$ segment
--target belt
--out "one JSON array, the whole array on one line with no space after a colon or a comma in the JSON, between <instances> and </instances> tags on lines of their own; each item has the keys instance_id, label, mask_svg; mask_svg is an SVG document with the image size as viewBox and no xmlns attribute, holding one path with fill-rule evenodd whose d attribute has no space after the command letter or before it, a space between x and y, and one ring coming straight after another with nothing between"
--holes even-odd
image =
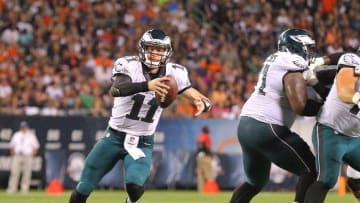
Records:
<instances>
[{"instance_id":1,"label":"belt","mask_svg":"<svg viewBox=\"0 0 360 203\"><path fill-rule=\"evenodd\" d=\"M121 131L119 131L109 126L108 129L114 133L115 134L120 136L121 137L125 138L126 134L125 132ZM149 135L151 136L139 136L139 143L143 143L146 140L150 140L148 139L152 140L153 138L153 135ZM154 141L150 141L152 142Z\"/></svg>"},{"instance_id":2,"label":"belt","mask_svg":"<svg viewBox=\"0 0 360 203\"><path fill-rule=\"evenodd\" d=\"M116 134L120 135L121 136L126 136L126 133L121 131L119 131L109 126L109 130L115 133Z\"/></svg>"}]
</instances>

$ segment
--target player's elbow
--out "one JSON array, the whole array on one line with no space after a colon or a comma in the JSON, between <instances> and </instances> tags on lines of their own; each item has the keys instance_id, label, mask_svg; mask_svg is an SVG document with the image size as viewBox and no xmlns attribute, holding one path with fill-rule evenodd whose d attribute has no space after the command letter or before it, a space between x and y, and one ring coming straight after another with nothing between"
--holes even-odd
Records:
<instances>
[{"instance_id":1,"label":"player's elbow","mask_svg":"<svg viewBox=\"0 0 360 203\"><path fill-rule=\"evenodd\" d=\"M120 89L116 87L112 86L111 89L111 94L113 97L117 97L126 96L125 94L127 93L123 91L120 91Z\"/></svg>"}]
</instances>

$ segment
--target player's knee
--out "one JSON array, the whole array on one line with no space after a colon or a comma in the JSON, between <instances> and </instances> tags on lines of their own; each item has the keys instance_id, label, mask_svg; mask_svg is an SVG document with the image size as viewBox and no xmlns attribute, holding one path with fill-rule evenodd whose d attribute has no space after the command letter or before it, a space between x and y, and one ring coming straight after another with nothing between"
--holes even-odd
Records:
<instances>
[{"instance_id":1,"label":"player's knee","mask_svg":"<svg viewBox=\"0 0 360 203\"><path fill-rule=\"evenodd\" d=\"M258 188L262 188L267 184L269 180L269 176L260 176L258 177L254 178L256 179L252 178L249 178L248 183L249 181L249 184Z\"/></svg>"},{"instance_id":2,"label":"player's knee","mask_svg":"<svg viewBox=\"0 0 360 203\"><path fill-rule=\"evenodd\" d=\"M143 194L144 192L144 188L143 186L131 183L127 183L126 186L126 190L128 194L131 201L134 202L135 202L140 199L140 198Z\"/></svg>"},{"instance_id":3,"label":"player's knee","mask_svg":"<svg viewBox=\"0 0 360 203\"><path fill-rule=\"evenodd\" d=\"M336 184L338 180L338 178L336 177L329 177L322 180L322 181L324 184L325 185L330 188L334 187Z\"/></svg>"},{"instance_id":4,"label":"player's knee","mask_svg":"<svg viewBox=\"0 0 360 203\"><path fill-rule=\"evenodd\" d=\"M76 188L76 190L80 193L84 195L88 195L93 191L94 187L92 184L84 182L79 182L79 183Z\"/></svg>"}]
</instances>

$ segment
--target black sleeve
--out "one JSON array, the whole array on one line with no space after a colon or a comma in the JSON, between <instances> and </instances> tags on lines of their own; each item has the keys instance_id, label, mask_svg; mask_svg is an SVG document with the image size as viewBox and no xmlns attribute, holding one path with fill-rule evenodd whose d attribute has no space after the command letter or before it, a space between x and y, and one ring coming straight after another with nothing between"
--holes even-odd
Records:
<instances>
[{"instance_id":1,"label":"black sleeve","mask_svg":"<svg viewBox=\"0 0 360 203\"><path fill-rule=\"evenodd\" d=\"M148 91L147 81L137 83L133 83L130 77L126 75L122 74L118 74L113 77L113 83L111 89L112 96L117 97L127 96L140 92L144 92Z\"/></svg>"},{"instance_id":2,"label":"black sleeve","mask_svg":"<svg viewBox=\"0 0 360 203\"><path fill-rule=\"evenodd\" d=\"M300 114L303 116L316 116L318 112L323 104L323 103L318 102L310 99L308 99L302 113Z\"/></svg>"},{"instance_id":3,"label":"black sleeve","mask_svg":"<svg viewBox=\"0 0 360 203\"><path fill-rule=\"evenodd\" d=\"M323 69L318 71L317 70L316 75L320 83L322 83L324 85L331 85L334 81L335 77L337 73L337 69Z\"/></svg>"},{"instance_id":4,"label":"black sleeve","mask_svg":"<svg viewBox=\"0 0 360 203\"><path fill-rule=\"evenodd\" d=\"M340 52L338 53L334 53L328 56L330 60L329 64L326 65L337 65L339 58L346 52Z\"/></svg>"},{"instance_id":5,"label":"black sleeve","mask_svg":"<svg viewBox=\"0 0 360 203\"><path fill-rule=\"evenodd\" d=\"M330 69L325 68L327 69L323 69L316 72L316 75L319 81L319 83L314 86L313 87L313 88L321 97L324 101L327 96L330 90L330 88L334 81L337 71L337 69Z\"/></svg>"},{"instance_id":6,"label":"black sleeve","mask_svg":"<svg viewBox=\"0 0 360 203\"><path fill-rule=\"evenodd\" d=\"M319 81L319 83L312 87L320 96L325 102L326 98L328 95L330 91L330 87L328 86L326 86L322 84Z\"/></svg>"}]
</instances>

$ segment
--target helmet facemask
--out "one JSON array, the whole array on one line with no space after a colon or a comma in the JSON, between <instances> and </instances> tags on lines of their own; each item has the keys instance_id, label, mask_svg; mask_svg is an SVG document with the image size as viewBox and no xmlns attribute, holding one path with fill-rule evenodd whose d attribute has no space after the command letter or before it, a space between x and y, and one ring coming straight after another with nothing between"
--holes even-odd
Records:
<instances>
[{"instance_id":1,"label":"helmet facemask","mask_svg":"<svg viewBox=\"0 0 360 203\"><path fill-rule=\"evenodd\" d=\"M172 54L171 42L170 37L168 37L165 33L160 30L154 30L156 29L145 32L139 42L139 53L140 59L144 64L150 68L158 68L161 66L165 66ZM161 54L156 51L155 52L151 52L151 47L159 47L165 50ZM152 60L150 56L152 55L157 55L162 57L158 60Z\"/></svg>"}]
</instances>

